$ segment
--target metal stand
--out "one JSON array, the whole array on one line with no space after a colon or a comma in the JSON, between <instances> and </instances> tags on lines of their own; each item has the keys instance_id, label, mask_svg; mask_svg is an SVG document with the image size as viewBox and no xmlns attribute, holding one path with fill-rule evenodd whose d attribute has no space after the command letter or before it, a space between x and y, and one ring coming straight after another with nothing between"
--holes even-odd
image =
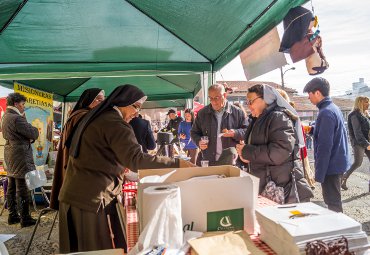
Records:
<instances>
[{"instance_id":1,"label":"metal stand","mask_svg":"<svg viewBox=\"0 0 370 255\"><path fill-rule=\"evenodd\" d=\"M51 204L50 203L50 201L47 195L45 194L47 193L51 193L51 190L45 190L44 187L41 186L40 188L41 192L36 192L35 190L31 190L31 196L33 205L36 212L38 211L36 205L35 199L35 195L39 195L41 194L46 202L47 202L47 205Z\"/></svg>"},{"instance_id":2,"label":"metal stand","mask_svg":"<svg viewBox=\"0 0 370 255\"><path fill-rule=\"evenodd\" d=\"M38 226L40 224L41 216L50 211L55 211L54 209L49 208L45 208L40 211L35 227L34 225L33 233L32 234L26 250L25 255L27 255L31 246L33 240ZM54 218L53 223L49 232L47 240L49 240L50 239L51 233L55 224L56 219L58 215L58 211L56 211Z\"/></svg>"},{"instance_id":3,"label":"metal stand","mask_svg":"<svg viewBox=\"0 0 370 255\"><path fill-rule=\"evenodd\" d=\"M5 178L1 178L0 180L2 187L4 190L4 203L1 209L0 215L1 217L6 206L7 202L6 196L7 190L6 191L8 184L8 180L5 176Z\"/></svg>"},{"instance_id":4,"label":"metal stand","mask_svg":"<svg viewBox=\"0 0 370 255\"><path fill-rule=\"evenodd\" d=\"M4 203L1 210L0 215L1 217L2 215L6 205L7 200L5 196L4 198Z\"/></svg>"},{"instance_id":5,"label":"metal stand","mask_svg":"<svg viewBox=\"0 0 370 255\"><path fill-rule=\"evenodd\" d=\"M173 145L171 144L162 144L164 145L160 145L160 146L157 153L158 156L166 156L172 158L173 156Z\"/></svg>"}]
</instances>

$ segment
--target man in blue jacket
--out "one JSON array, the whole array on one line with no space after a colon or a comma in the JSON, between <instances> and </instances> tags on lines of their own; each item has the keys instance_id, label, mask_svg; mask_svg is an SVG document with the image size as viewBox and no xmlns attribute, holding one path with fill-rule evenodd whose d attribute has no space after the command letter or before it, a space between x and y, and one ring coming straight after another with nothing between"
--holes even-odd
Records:
<instances>
[{"instance_id":1,"label":"man in blue jacket","mask_svg":"<svg viewBox=\"0 0 370 255\"><path fill-rule=\"evenodd\" d=\"M342 212L341 189L341 179L343 174L349 167L349 150L346 130L342 113L338 107L334 104L329 96L330 86L328 81L323 78L319 77L311 80L304 88L304 92L307 93L312 104L317 106L319 110L313 135L314 139L315 178L317 182L321 183L324 201L328 206L329 209L337 212Z\"/></svg>"}]
</instances>

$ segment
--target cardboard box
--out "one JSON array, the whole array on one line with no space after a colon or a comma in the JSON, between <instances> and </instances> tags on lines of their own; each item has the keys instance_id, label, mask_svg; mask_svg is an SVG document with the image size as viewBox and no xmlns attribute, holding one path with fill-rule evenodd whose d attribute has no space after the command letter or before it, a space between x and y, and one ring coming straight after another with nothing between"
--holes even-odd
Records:
<instances>
[{"instance_id":1,"label":"cardboard box","mask_svg":"<svg viewBox=\"0 0 370 255\"><path fill-rule=\"evenodd\" d=\"M178 169L162 183L139 183L138 188L138 203L139 219L141 224L143 214L142 209L142 192L146 187L167 184L172 184L180 187L181 193L182 209L183 231L188 230L204 232L215 231L222 231L245 230L251 234L255 232L256 221L255 210L257 203L259 179L242 171L238 168L230 166L215 166L205 168L199 167ZM147 176L168 174L175 169L152 169L150 170L139 170L139 179ZM211 175L225 175L226 178L210 178L188 180L193 177L208 176ZM140 224L141 231L145 227Z\"/></svg>"},{"instance_id":2,"label":"cardboard box","mask_svg":"<svg viewBox=\"0 0 370 255\"><path fill-rule=\"evenodd\" d=\"M125 254L123 249L120 249L116 248L118 249L112 249L102 250L92 251L82 252L70 253L64 255L121 255Z\"/></svg>"},{"instance_id":3,"label":"cardboard box","mask_svg":"<svg viewBox=\"0 0 370 255\"><path fill-rule=\"evenodd\" d=\"M244 231L235 231L231 232L207 232L201 237L187 241L191 247L190 255L212 254L216 254L249 255L247 254L256 255L265 255L266 253L259 249L253 242L248 234Z\"/></svg>"}]
</instances>

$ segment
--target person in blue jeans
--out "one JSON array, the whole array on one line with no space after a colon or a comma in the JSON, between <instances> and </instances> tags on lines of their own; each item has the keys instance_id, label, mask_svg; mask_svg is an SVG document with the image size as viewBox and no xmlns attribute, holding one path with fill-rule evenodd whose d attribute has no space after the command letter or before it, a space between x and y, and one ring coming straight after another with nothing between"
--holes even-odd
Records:
<instances>
[{"instance_id":1,"label":"person in blue jeans","mask_svg":"<svg viewBox=\"0 0 370 255\"><path fill-rule=\"evenodd\" d=\"M196 164L196 162L198 154L198 149L196 145L192 140L190 134L190 130L191 130L194 119L194 114L192 109L186 109L185 112L185 121L182 121L179 125L178 132L180 140L180 142L185 144L184 148L183 148L187 153L188 157L191 157L190 162L194 164Z\"/></svg>"},{"instance_id":2,"label":"person in blue jeans","mask_svg":"<svg viewBox=\"0 0 370 255\"><path fill-rule=\"evenodd\" d=\"M304 92L308 94L309 99L319 110L313 133L314 145L315 171L315 180L321 184L324 201L328 206L329 209L338 212L343 212L341 197L341 181L343 173L349 169L350 162L349 157L349 150L347 138L347 132L345 127L343 115L339 108L334 104L329 96L330 86L328 81L323 78L319 77L313 79L305 85Z\"/></svg>"},{"instance_id":3,"label":"person in blue jeans","mask_svg":"<svg viewBox=\"0 0 370 255\"><path fill-rule=\"evenodd\" d=\"M310 134L306 134L306 148L309 150L313 149L312 148L312 136Z\"/></svg>"}]
</instances>

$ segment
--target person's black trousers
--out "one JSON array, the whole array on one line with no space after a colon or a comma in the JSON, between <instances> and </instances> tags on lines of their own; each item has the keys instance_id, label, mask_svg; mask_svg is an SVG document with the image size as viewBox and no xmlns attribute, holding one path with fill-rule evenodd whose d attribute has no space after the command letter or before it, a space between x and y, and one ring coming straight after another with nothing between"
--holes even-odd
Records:
<instances>
[{"instance_id":1,"label":"person's black trousers","mask_svg":"<svg viewBox=\"0 0 370 255\"><path fill-rule=\"evenodd\" d=\"M354 161L349 170L345 173L343 177L347 179L348 179L351 174L358 168L362 165L364 154L364 152L370 161L370 150L368 150L359 145L352 145L354 156Z\"/></svg>"},{"instance_id":2,"label":"person's black trousers","mask_svg":"<svg viewBox=\"0 0 370 255\"><path fill-rule=\"evenodd\" d=\"M29 191L26 184L25 178L20 178L8 177L7 197L7 199L12 199L16 200L16 196L18 198L28 198L29 194Z\"/></svg>"},{"instance_id":3,"label":"person's black trousers","mask_svg":"<svg viewBox=\"0 0 370 255\"><path fill-rule=\"evenodd\" d=\"M338 212L343 212L342 206L341 193L341 184L342 174L338 174L334 175L327 175L325 178L324 182L321 184L322 188L322 192L324 201L327 205L329 209Z\"/></svg>"}]
</instances>

